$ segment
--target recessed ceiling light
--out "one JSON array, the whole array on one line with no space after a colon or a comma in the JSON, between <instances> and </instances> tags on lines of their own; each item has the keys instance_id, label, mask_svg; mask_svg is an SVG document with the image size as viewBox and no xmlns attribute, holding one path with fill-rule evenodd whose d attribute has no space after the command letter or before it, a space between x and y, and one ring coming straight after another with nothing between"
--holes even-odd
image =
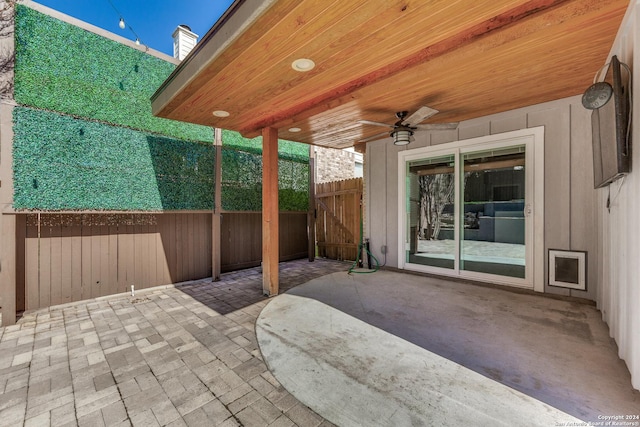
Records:
<instances>
[{"instance_id":1,"label":"recessed ceiling light","mask_svg":"<svg viewBox=\"0 0 640 427\"><path fill-rule=\"evenodd\" d=\"M291 132L294 133L302 131L300 130L302 129L297 127L293 127L288 129L290 133Z\"/></svg>"},{"instance_id":2,"label":"recessed ceiling light","mask_svg":"<svg viewBox=\"0 0 640 427\"><path fill-rule=\"evenodd\" d=\"M313 60L305 58L300 58L295 60L294 60L291 65L294 70L301 72L306 72L312 70L315 66L315 64Z\"/></svg>"},{"instance_id":3,"label":"recessed ceiling light","mask_svg":"<svg viewBox=\"0 0 640 427\"><path fill-rule=\"evenodd\" d=\"M222 110L215 110L217 111L213 111L213 115L217 117L222 117L220 118L229 117L230 115L230 113L226 111Z\"/></svg>"}]
</instances>

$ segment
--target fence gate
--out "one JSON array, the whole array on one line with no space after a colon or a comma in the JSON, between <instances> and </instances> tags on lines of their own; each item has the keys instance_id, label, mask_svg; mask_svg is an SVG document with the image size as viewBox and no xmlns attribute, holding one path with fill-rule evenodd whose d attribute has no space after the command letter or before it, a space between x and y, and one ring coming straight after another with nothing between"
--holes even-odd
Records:
<instances>
[{"instance_id":1,"label":"fence gate","mask_svg":"<svg viewBox=\"0 0 640 427\"><path fill-rule=\"evenodd\" d=\"M316 235L318 250L318 256L338 260L356 260L358 245L360 240L361 202L363 190L363 181L361 177L353 179L317 184L315 189L316 211Z\"/></svg>"}]
</instances>

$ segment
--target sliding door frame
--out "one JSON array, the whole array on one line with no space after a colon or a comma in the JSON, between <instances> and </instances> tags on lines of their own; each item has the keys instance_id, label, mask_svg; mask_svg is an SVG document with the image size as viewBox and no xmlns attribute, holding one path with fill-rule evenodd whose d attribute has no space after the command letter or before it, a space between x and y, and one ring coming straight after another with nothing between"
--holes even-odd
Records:
<instances>
[{"instance_id":1,"label":"sliding door frame","mask_svg":"<svg viewBox=\"0 0 640 427\"><path fill-rule=\"evenodd\" d=\"M441 275L530 289L539 292L544 292L544 126L491 135L432 146L406 150L398 153L398 268ZM460 247L460 180L457 172L461 166L461 157L464 153L500 147L506 145L525 145L525 156L527 176L525 199L525 214L526 218L525 237L527 256L525 263L525 279L463 270L459 269ZM406 262L408 220L406 162L423 158L443 156L452 153L455 157L455 168L456 172L455 183L455 248L454 269L441 268Z\"/></svg>"}]
</instances>

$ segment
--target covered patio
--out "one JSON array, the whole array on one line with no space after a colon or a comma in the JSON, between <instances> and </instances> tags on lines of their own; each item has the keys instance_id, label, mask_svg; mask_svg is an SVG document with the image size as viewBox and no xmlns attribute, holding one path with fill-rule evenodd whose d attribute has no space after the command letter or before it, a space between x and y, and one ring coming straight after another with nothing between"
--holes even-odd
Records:
<instances>
[{"instance_id":1,"label":"covered patio","mask_svg":"<svg viewBox=\"0 0 640 427\"><path fill-rule=\"evenodd\" d=\"M152 97L153 112L157 116L240 131L245 137L263 136L263 293L271 296L279 293L277 197L277 138L334 148L354 147L365 154L364 236L387 267L454 278L453 282L419 282L397 291L407 277L372 276L329 286L318 286L317 292L277 299L266 310L258 330L265 334L264 347L267 362L288 389L308 392L325 404L314 409L338 423L348 425L358 419L344 399L331 400L339 383L366 392L380 389L367 382L370 372L359 362L372 352L367 343L386 342L393 348L412 342L418 364L407 366L407 385L414 378L422 378L428 395L405 394L389 375L402 355L373 357L370 361L388 392L370 394L363 402L381 402L398 392L398 408L415 408L404 415L432 419L415 406L420 401L447 413L457 406L441 407L443 399L466 407L462 420L481 418L491 425L486 395L530 405L524 413L549 415L537 423L543 425L564 419L597 421L611 410L636 415L638 404L638 312L634 305L638 295L637 253L636 196L640 183L633 172L608 190L593 190L592 114L579 103L582 94L614 53L629 65L628 82L639 79L637 0L520 0L489 2L450 1L416 2L255 0L236 2ZM517 220L524 236L526 260L516 274L471 267L465 251L465 203L478 205L496 202L518 202ZM412 238L420 228L415 201L430 191L452 207L451 263L425 266L413 255ZM555 286L550 250L587 253L589 261L579 266L583 286ZM483 182L482 197L466 191L467 173L483 164L484 170L524 171L522 182ZM603 382L616 378L610 390L622 390L623 408L609 400L592 401L590 396L608 396L592 373L604 369ZM345 323L363 333L348 342L326 327L334 313L346 335ZM337 309L370 323L381 312L383 333L331 311ZM413 184L426 176L440 177L439 190L424 190ZM423 363L441 366L446 378L423 376ZM460 279L487 283L475 293L453 284ZM499 305L492 285L512 286ZM374 301L365 300L373 287L357 281L380 280ZM534 292L570 297L565 301L535 296ZM638 121L633 119L627 133L640 135ZM640 164L639 150L633 150L634 164ZM639 96L634 96L634 111L640 110ZM523 413L502 407L515 418ZM505 425L524 421L510 417ZM310 406L313 398L300 396Z\"/></svg>"},{"instance_id":2,"label":"covered patio","mask_svg":"<svg viewBox=\"0 0 640 427\"><path fill-rule=\"evenodd\" d=\"M441 0L435 2L335 1L236 0L150 99L155 116L237 131L246 137L263 136L262 214L264 294L278 295L278 175L277 146L280 139L339 149L353 147L368 154L378 141L404 148L421 129L445 136L439 142L476 137L479 129L457 130L464 121L576 95L589 86L608 55L629 4L628 0L506 0L487 3ZM392 169L368 169L369 187L374 181L388 179ZM381 203L370 188L364 205L369 208ZM535 289L543 289L540 260L536 266ZM542 202L536 202L535 217L542 216ZM370 212L364 222L377 221ZM383 243L395 249L396 243ZM393 266L399 266L392 254ZM541 260L542 245L537 250Z\"/></svg>"}]
</instances>

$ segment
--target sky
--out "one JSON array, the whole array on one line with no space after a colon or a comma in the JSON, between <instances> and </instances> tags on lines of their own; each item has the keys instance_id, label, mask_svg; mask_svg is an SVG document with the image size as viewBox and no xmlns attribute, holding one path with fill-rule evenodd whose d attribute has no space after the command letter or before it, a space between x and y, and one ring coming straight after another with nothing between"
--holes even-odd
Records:
<instances>
[{"instance_id":1,"label":"sky","mask_svg":"<svg viewBox=\"0 0 640 427\"><path fill-rule=\"evenodd\" d=\"M198 35L200 40L230 5L234 0L184 0L180 1L172 0L34 0L38 3L113 33L129 39L135 41L137 34L142 44L169 55L173 57L173 42L172 35L177 26L183 24L189 26L194 33ZM124 29L120 29L118 24L121 16L127 24Z\"/></svg>"}]
</instances>

